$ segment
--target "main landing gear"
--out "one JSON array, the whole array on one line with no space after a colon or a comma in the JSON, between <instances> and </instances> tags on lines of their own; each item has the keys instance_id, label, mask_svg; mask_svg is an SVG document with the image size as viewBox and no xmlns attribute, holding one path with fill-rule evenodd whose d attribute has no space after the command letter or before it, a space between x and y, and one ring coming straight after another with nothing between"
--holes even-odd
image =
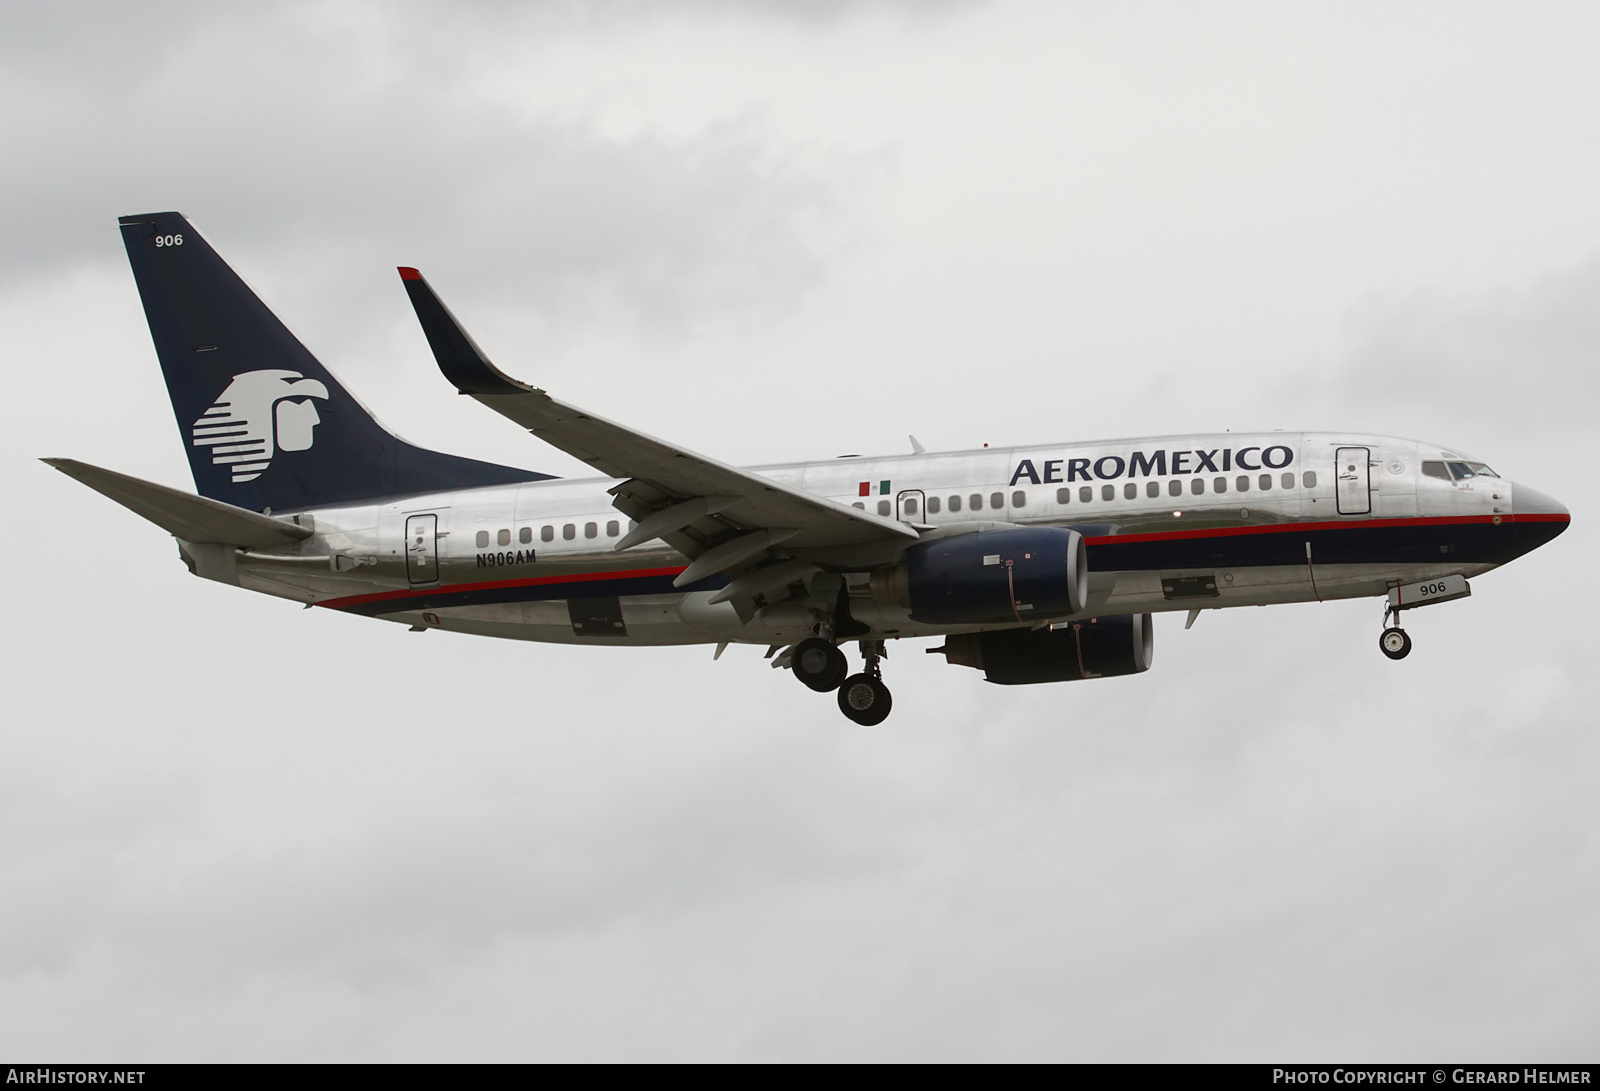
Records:
<instances>
[{"instance_id":1,"label":"main landing gear","mask_svg":"<svg viewBox=\"0 0 1600 1091\"><path fill-rule=\"evenodd\" d=\"M830 641L813 636L797 644L791 652L789 662L795 677L808 687L817 692L827 692L838 688L848 672L848 665L845 655Z\"/></svg>"},{"instance_id":2,"label":"main landing gear","mask_svg":"<svg viewBox=\"0 0 1600 1091\"><path fill-rule=\"evenodd\" d=\"M865 662L864 672L846 678L840 686L838 698L839 707L846 717L863 726L875 726L887 718L892 708L892 695L881 679L880 660L886 653L882 641L870 641L862 640L860 644Z\"/></svg>"},{"instance_id":3,"label":"main landing gear","mask_svg":"<svg viewBox=\"0 0 1600 1091\"><path fill-rule=\"evenodd\" d=\"M882 722L891 712L892 696L881 678L880 660L887 655L883 641L861 640L860 646L864 661L864 671L847 677L848 664L844 653L830 640L813 636L794 646L787 655L787 664L801 683L818 692L838 691L838 705L845 716L861 726L874 726Z\"/></svg>"}]
</instances>

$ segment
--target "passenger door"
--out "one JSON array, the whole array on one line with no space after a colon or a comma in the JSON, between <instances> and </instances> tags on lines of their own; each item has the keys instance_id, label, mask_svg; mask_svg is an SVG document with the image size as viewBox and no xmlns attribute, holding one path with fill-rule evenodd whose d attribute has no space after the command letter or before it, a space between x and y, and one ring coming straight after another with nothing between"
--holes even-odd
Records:
<instances>
[{"instance_id":1,"label":"passenger door","mask_svg":"<svg viewBox=\"0 0 1600 1091\"><path fill-rule=\"evenodd\" d=\"M1338 513L1342 515L1371 514L1369 466L1370 460L1370 449L1363 447L1341 447L1336 450L1336 464L1335 468L1337 507Z\"/></svg>"}]
</instances>

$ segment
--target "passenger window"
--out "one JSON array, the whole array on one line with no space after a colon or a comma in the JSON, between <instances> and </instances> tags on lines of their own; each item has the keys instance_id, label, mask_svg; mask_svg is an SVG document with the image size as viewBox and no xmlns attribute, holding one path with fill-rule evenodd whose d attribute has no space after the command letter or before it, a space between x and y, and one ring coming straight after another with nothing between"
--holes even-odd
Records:
<instances>
[{"instance_id":1,"label":"passenger window","mask_svg":"<svg viewBox=\"0 0 1600 1091\"><path fill-rule=\"evenodd\" d=\"M1190 481L1190 490L1193 495L1202 495L1205 490L1205 484L1202 478L1192 478Z\"/></svg>"},{"instance_id":2,"label":"passenger window","mask_svg":"<svg viewBox=\"0 0 1600 1091\"><path fill-rule=\"evenodd\" d=\"M969 498L969 504L970 510L975 511L981 510L983 506L983 502L981 494L972 494Z\"/></svg>"},{"instance_id":3,"label":"passenger window","mask_svg":"<svg viewBox=\"0 0 1600 1091\"><path fill-rule=\"evenodd\" d=\"M949 499L949 511L956 514L962 510L962 498L958 495L952 495Z\"/></svg>"},{"instance_id":4,"label":"passenger window","mask_svg":"<svg viewBox=\"0 0 1600 1091\"><path fill-rule=\"evenodd\" d=\"M1015 490L1012 495L1012 504L1013 508L1020 508L1025 506L1026 502L1026 495L1024 491L1020 490Z\"/></svg>"},{"instance_id":5,"label":"passenger window","mask_svg":"<svg viewBox=\"0 0 1600 1091\"><path fill-rule=\"evenodd\" d=\"M592 539L598 536L598 528L596 523L591 522L585 524L584 532L585 538Z\"/></svg>"},{"instance_id":6,"label":"passenger window","mask_svg":"<svg viewBox=\"0 0 1600 1091\"><path fill-rule=\"evenodd\" d=\"M1293 489L1295 484L1294 474L1291 472L1287 472L1281 475L1281 484L1284 489Z\"/></svg>"},{"instance_id":7,"label":"passenger window","mask_svg":"<svg viewBox=\"0 0 1600 1091\"><path fill-rule=\"evenodd\" d=\"M1248 492L1250 488L1250 481L1249 477L1245 475L1236 477L1235 485L1237 492Z\"/></svg>"},{"instance_id":8,"label":"passenger window","mask_svg":"<svg viewBox=\"0 0 1600 1091\"><path fill-rule=\"evenodd\" d=\"M890 502L886 500L878 501L877 512L880 516L888 517L891 513L891 506Z\"/></svg>"},{"instance_id":9,"label":"passenger window","mask_svg":"<svg viewBox=\"0 0 1600 1091\"><path fill-rule=\"evenodd\" d=\"M1136 499L1138 494L1137 483L1129 482L1124 485L1124 498L1130 500Z\"/></svg>"},{"instance_id":10,"label":"passenger window","mask_svg":"<svg viewBox=\"0 0 1600 1091\"><path fill-rule=\"evenodd\" d=\"M606 529L606 535L609 537L618 537L620 529L618 521L613 520L607 522Z\"/></svg>"},{"instance_id":11,"label":"passenger window","mask_svg":"<svg viewBox=\"0 0 1600 1091\"><path fill-rule=\"evenodd\" d=\"M555 536L555 529L553 525L545 525L541 528L540 535L541 541L546 542L553 541Z\"/></svg>"},{"instance_id":12,"label":"passenger window","mask_svg":"<svg viewBox=\"0 0 1600 1091\"><path fill-rule=\"evenodd\" d=\"M906 515L916 515L918 508L918 504L916 498L908 498L904 501L903 508Z\"/></svg>"},{"instance_id":13,"label":"passenger window","mask_svg":"<svg viewBox=\"0 0 1600 1091\"><path fill-rule=\"evenodd\" d=\"M1159 482L1153 480L1146 483L1146 495L1150 498L1158 498L1160 494L1160 486Z\"/></svg>"},{"instance_id":14,"label":"passenger window","mask_svg":"<svg viewBox=\"0 0 1600 1091\"><path fill-rule=\"evenodd\" d=\"M509 529L500 529L497 533L497 544L500 546L506 546L510 544L511 540L511 533Z\"/></svg>"},{"instance_id":15,"label":"passenger window","mask_svg":"<svg viewBox=\"0 0 1600 1091\"><path fill-rule=\"evenodd\" d=\"M1168 482L1168 491L1170 496L1177 497L1182 495L1182 482L1177 479L1173 479Z\"/></svg>"},{"instance_id":16,"label":"passenger window","mask_svg":"<svg viewBox=\"0 0 1600 1091\"><path fill-rule=\"evenodd\" d=\"M998 510L1004 508L1004 497L1002 493L997 492L990 495L989 502L991 508Z\"/></svg>"},{"instance_id":17,"label":"passenger window","mask_svg":"<svg viewBox=\"0 0 1600 1091\"><path fill-rule=\"evenodd\" d=\"M938 496L928 497L927 504L927 510L929 514L938 514L941 509L941 500Z\"/></svg>"},{"instance_id":18,"label":"passenger window","mask_svg":"<svg viewBox=\"0 0 1600 1091\"><path fill-rule=\"evenodd\" d=\"M1216 493L1226 493L1227 489L1227 481L1225 477L1216 477L1213 482L1213 491Z\"/></svg>"},{"instance_id":19,"label":"passenger window","mask_svg":"<svg viewBox=\"0 0 1600 1091\"><path fill-rule=\"evenodd\" d=\"M1272 476L1269 474L1261 474L1258 482L1260 490L1265 491L1271 490L1272 486Z\"/></svg>"},{"instance_id":20,"label":"passenger window","mask_svg":"<svg viewBox=\"0 0 1600 1091\"><path fill-rule=\"evenodd\" d=\"M1316 487L1317 481L1317 476L1315 471L1305 471L1302 475L1302 481L1305 488L1312 489Z\"/></svg>"},{"instance_id":21,"label":"passenger window","mask_svg":"<svg viewBox=\"0 0 1600 1091\"><path fill-rule=\"evenodd\" d=\"M1056 499L1058 504L1064 505L1070 503L1072 490L1069 488L1059 488L1056 493Z\"/></svg>"},{"instance_id":22,"label":"passenger window","mask_svg":"<svg viewBox=\"0 0 1600 1091\"><path fill-rule=\"evenodd\" d=\"M1092 488L1088 486L1082 486L1079 490L1079 498L1080 502L1087 503L1091 501L1093 495Z\"/></svg>"},{"instance_id":23,"label":"passenger window","mask_svg":"<svg viewBox=\"0 0 1600 1091\"><path fill-rule=\"evenodd\" d=\"M519 543L524 544L532 543L533 535L531 526L524 526L519 529Z\"/></svg>"},{"instance_id":24,"label":"passenger window","mask_svg":"<svg viewBox=\"0 0 1600 1091\"><path fill-rule=\"evenodd\" d=\"M1102 487L1102 499L1105 501L1112 501L1115 497L1115 487L1109 484L1107 484Z\"/></svg>"},{"instance_id":25,"label":"passenger window","mask_svg":"<svg viewBox=\"0 0 1600 1091\"><path fill-rule=\"evenodd\" d=\"M564 524L562 532L562 536L564 540L574 540L576 536L576 528L574 524Z\"/></svg>"},{"instance_id":26,"label":"passenger window","mask_svg":"<svg viewBox=\"0 0 1600 1091\"><path fill-rule=\"evenodd\" d=\"M476 533L475 542L477 548L487 548L489 544L489 533L485 530L481 530Z\"/></svg>"}]
</instances>

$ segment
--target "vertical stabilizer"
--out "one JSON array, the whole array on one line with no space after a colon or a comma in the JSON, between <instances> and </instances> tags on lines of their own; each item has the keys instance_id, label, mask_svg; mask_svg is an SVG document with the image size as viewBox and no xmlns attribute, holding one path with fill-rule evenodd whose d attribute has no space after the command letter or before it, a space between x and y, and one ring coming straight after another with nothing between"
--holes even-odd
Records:
<instances>
[{"instance_id":1,"label":"vertical stabilizer","mask_svg":"<svg viewBox=\"0 0 1600 1091\"><path fill-rule=\"evenodd\" d=\"M544 479L550 476L425 450L392 436L356 401L177 212L121 217L121 230L199 494L255 511L352 502L385 496Z\"/></svg>"}]
</instances>

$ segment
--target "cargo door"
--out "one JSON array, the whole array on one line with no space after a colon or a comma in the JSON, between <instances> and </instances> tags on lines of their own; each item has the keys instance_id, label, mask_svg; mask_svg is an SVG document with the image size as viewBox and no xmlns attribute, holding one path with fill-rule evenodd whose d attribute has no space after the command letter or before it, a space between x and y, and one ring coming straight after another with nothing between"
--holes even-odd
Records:
<instances>
[{"instance_id":1,"label":"cargo door","mask_svg":"<svg viewBox=\"0 0 1600 1091\"><path fill-rule=\"evenodd\" d=\"M406 549L408 578L411 584L424 584L438 581L439 576L437 546L437 532L438 516L434 514L408 516L406 520Z\"/></svg>"},{"instance_id":2,"label":"cargo door","mask_svg":"<svg viewBox=\"0 0 1600 1091\"><path fill-rule=\"evenodd\" d=\"M1336 488L1338 513L1342 515L1369 514L1371 510L1369 468L1370 450L1364 447L1341 447L1336 450Z\"/></svg>"}]
</instances>

